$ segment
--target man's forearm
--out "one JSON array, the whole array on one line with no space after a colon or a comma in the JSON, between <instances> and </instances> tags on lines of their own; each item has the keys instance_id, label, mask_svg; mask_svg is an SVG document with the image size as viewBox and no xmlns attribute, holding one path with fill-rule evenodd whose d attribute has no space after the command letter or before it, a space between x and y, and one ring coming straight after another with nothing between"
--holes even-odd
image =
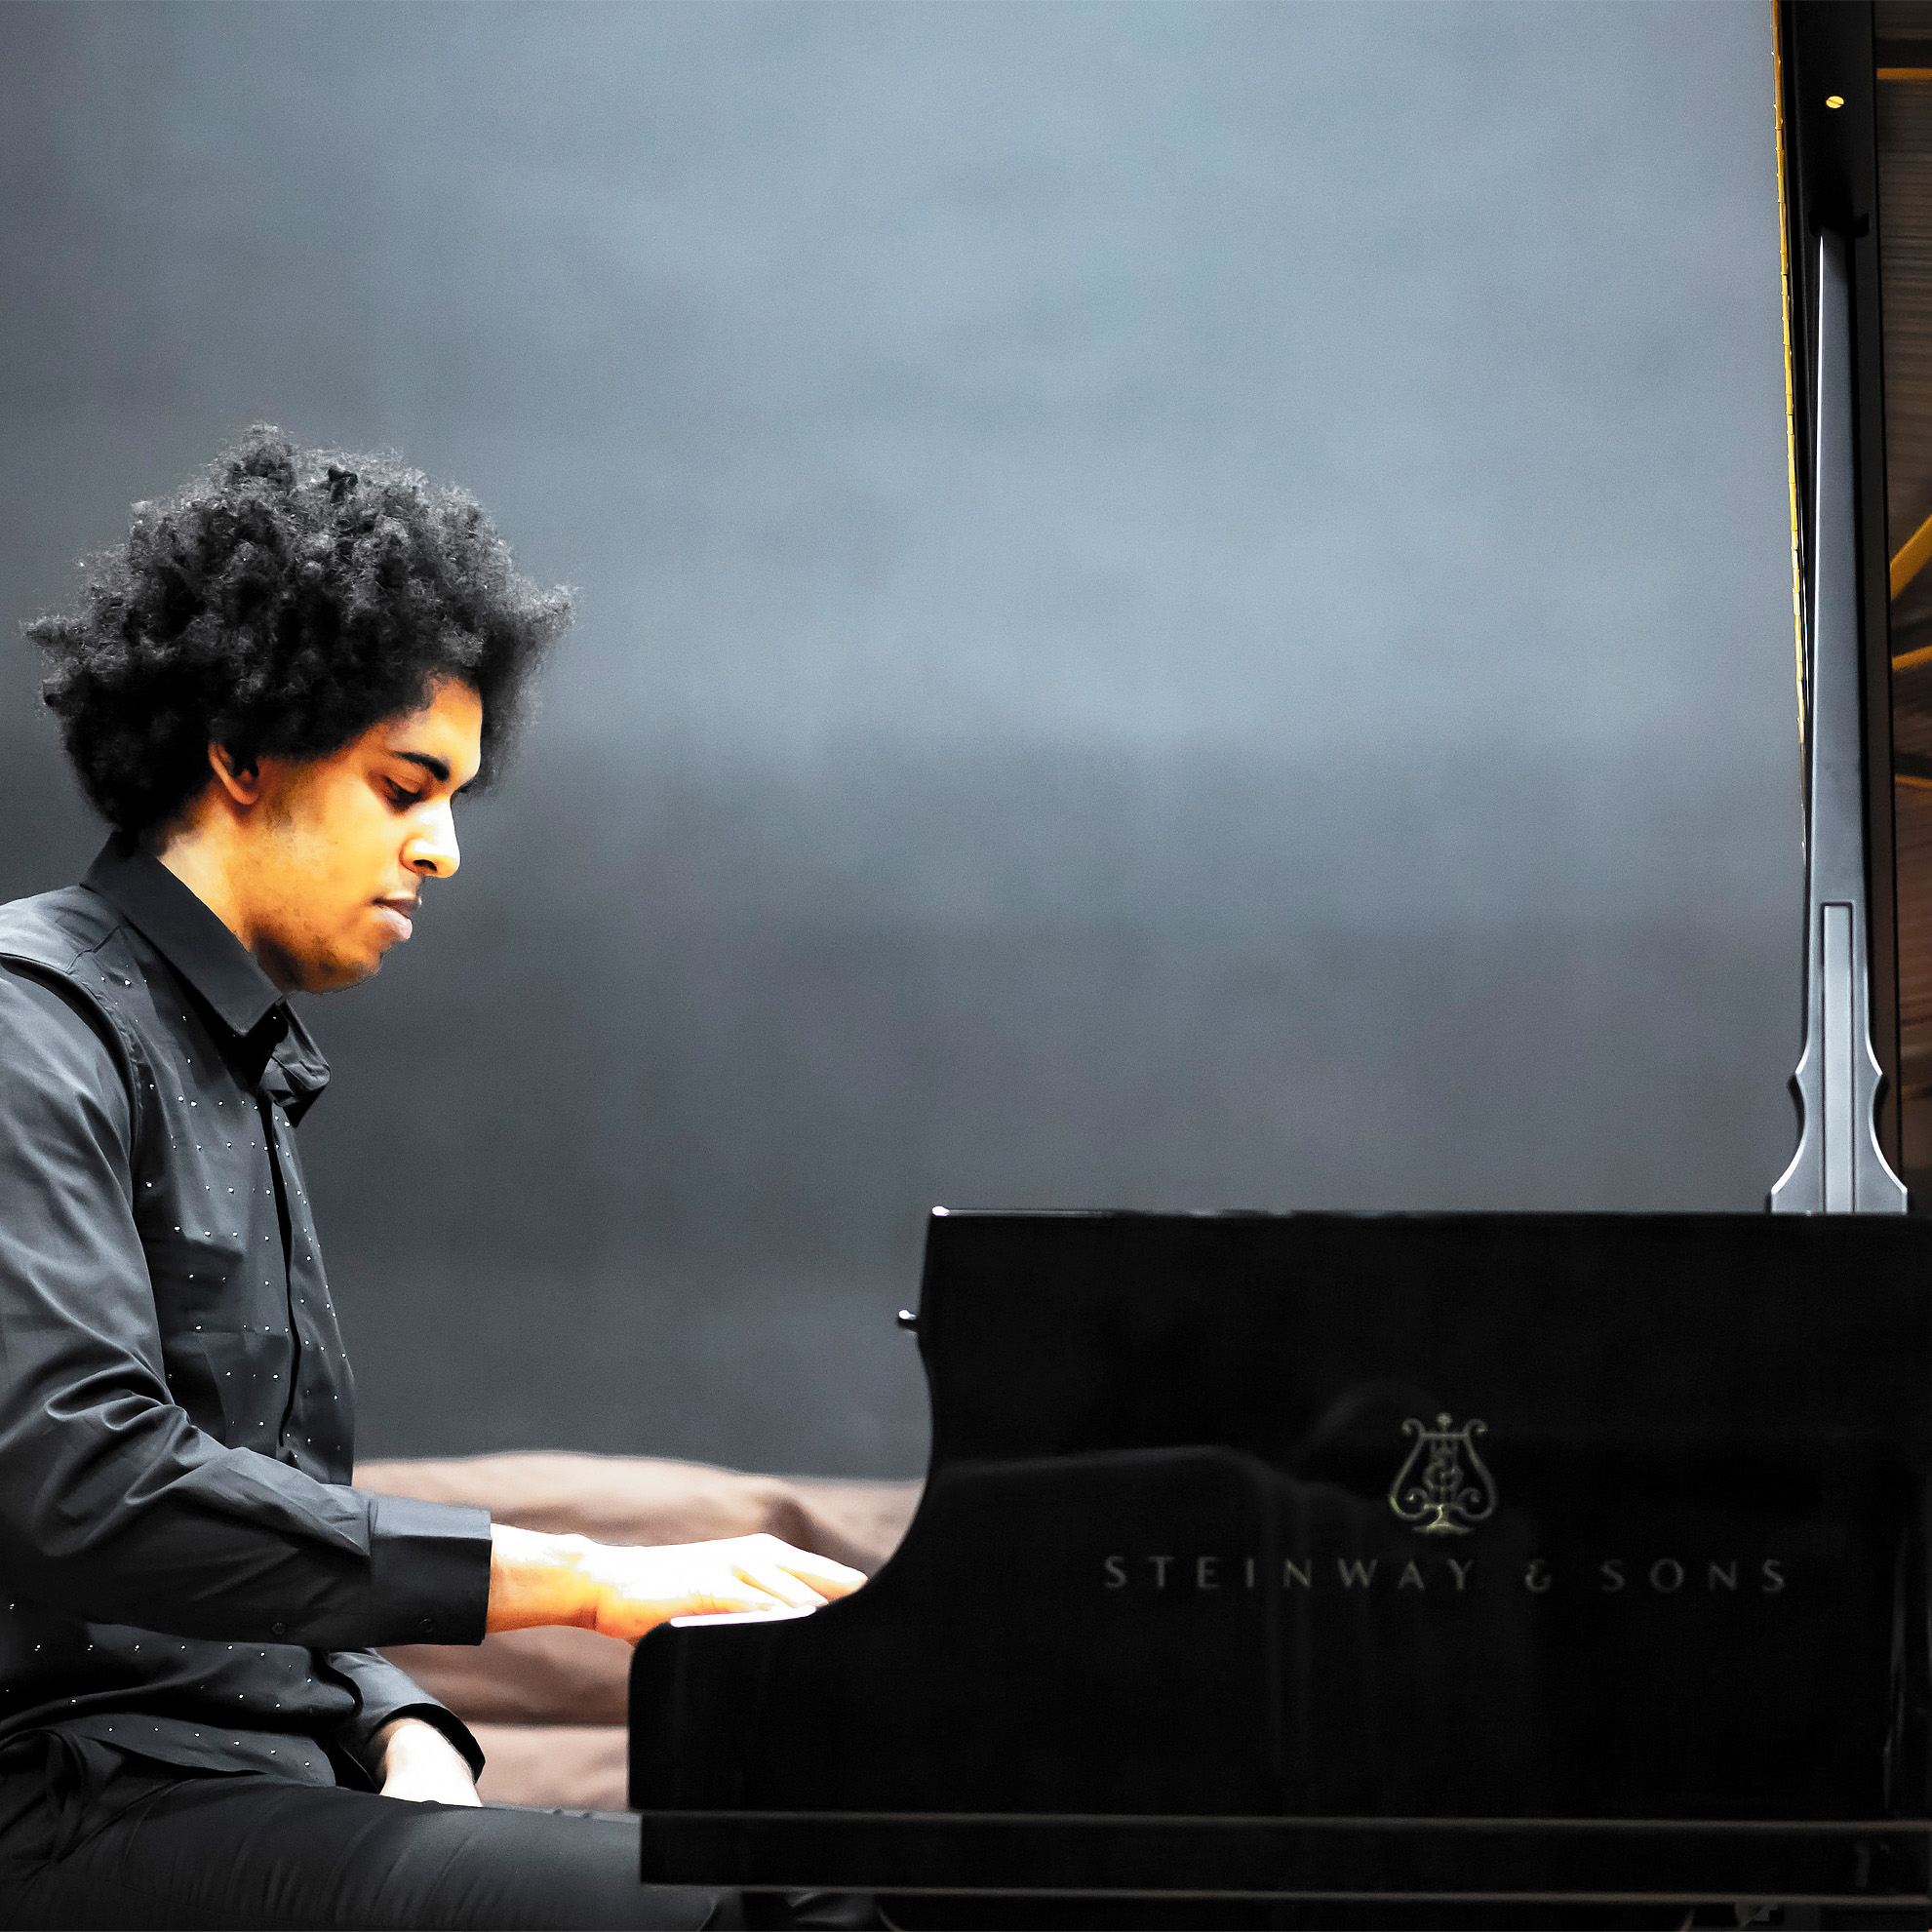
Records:
<instances>
[{"instance_id":1,"label":"man's forearm","mask_svg":"<svg viewBox=\"0 0 1932 1932\"><path fill-rule=\"evenodd\" d=\"M586 1538L534 1532L493 1522L490 1584L487 1628L492 1633L547 1625L587 1626L595 1624L595 1599L592 1586L582 1567Z\"/></svg>"}]
</instances>

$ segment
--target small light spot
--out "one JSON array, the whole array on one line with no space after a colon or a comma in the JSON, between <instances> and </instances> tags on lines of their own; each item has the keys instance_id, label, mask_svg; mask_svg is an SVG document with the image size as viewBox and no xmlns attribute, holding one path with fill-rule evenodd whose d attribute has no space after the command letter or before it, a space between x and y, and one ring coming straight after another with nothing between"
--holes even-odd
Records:
<instances>
[{"instance_id":1,"label":"small light spot","mask_svg":"<svg viewBox=\"0 0 1932 1932\"><path fill-rule=\"evenodd\" d=\"M1835 109L1840 108L1844 103L1843 97L1834 94L1827 97L1826 101L1827 108Z\"/></svg>"}]
</instances>

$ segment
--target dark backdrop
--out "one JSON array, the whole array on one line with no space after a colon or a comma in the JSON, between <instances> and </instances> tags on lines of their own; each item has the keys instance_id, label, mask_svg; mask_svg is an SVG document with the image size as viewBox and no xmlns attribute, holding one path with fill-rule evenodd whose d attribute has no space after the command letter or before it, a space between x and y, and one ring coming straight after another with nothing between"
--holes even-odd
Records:
<instances>
[{"instance_id":1,"label":"dark backdrop","mask_svg":"<svg viewBox=\"0 0 1932 1932\"><path fill-rule=\"evenodd\" d=\"M375 1452L556 1444L860 1474L914 1472L924 1455L924 1390L891 1312L912 1298L928 1204L1753 1207L1790 1152L1800 883L1769 33L1762 5L1080 5L227 6L0 7L1 611L11 624L66 594L71 561L255 418L317 441L390 445L485 497L533 574L579 587L581 614L514 783L464 819L465 866L375 983L310 1011L337 1079L303 1133ZM63 776L20 647L0 670L0 897L71 878L98 837Z\"/></svg>"}]
</instances>

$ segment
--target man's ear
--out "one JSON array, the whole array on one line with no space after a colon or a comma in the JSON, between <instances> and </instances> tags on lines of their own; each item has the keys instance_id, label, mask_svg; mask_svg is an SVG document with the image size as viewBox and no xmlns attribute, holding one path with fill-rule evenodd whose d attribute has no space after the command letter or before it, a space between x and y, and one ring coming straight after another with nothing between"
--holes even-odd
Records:
<instances>
[{"instance_id":1,"label":"man's ear","mask_svg":"<svg viewBox=\"0 0 1932 1932\"><path fill-rule=\"evenodd\" d=\"M225 746L212 742L209 746L209 760L217 780L232 800L238 805L253 806L261 797L261 779L258 766L254 762L242 763Z\"/></svg>"}]
</instances>

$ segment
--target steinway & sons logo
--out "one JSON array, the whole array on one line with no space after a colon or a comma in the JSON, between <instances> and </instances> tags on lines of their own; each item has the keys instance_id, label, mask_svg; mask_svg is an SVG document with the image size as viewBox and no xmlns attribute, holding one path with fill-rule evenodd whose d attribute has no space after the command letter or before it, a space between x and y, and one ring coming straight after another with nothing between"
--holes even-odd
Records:
<instances>
[{"instance_id":1,"label":"steinway & sons logo","mask_svg":"<svg viewBox=\"0 0 1932 1932\"><path fill-rule=\"evenodd\" d=\"M1477 1450L1474 1438L1486 1432L1486 1422L1474 1418L1455 1430L1450 1413L1442 1412L1433 1430L1413 1416L1402 1423L1402 1434L1412 1439L1410 1448L1388 1492L1388 1503L1398 1518L1425 1535L1464 1535L1494 1514L1498 1499L1495 1481ZM1466 1456L1469 1467L1466 1475L1462 1462ZM1419 1473L1416 1465L1426 1456Z\"/></svg>"},{"instance_id":2,"label":"steinway & sons logo","mask_svg":"<svg viewBox=\"0 0 1932 1932\"><path fill-rule=\"evenodd\" d=\"M1396 1518L1425 1537L1462 1537L1494 1516L1500 1502L1496 1481L1477 1448L1476 1438L1487 1434L1486 1422L1473 1418L1457 1428L1450 1413L1440 1412L1433 1429L1411 1416L1400 1427L1409 1448L1386 1495ZM1779 1596L1789 1585L1782 1557L1742 1558L1729 1555L1698 1560L1664 1555L1633 1563L1622 1556L1603 1557L1586 1585L1602 1596L1620 1596L1632 1589L1668 1597L1696 1586L1701 1565L1705 1594ZM1110 1591L1188 1589L1206 1594L1231 1589L1254 1590L1262 1582L1254 1556L1113 1553L1104 1557L1104 1587ZM1398 1593L1427 1594L1432 1579L1413 1558L1397 1569L1373 1557L1337 1557L1332 1559L1336 1585L1344 1592L1375 1590L1379 1571ZM1281 1588L1287 1593L1316 1590L1324 1570L1312 1556L1281 1557ZM1450 1557L1432 1567L1436 1584L1457 1596L1469 1591L1477 1565L1474 1553L1464 1561ZM1557 1580L1548 1558L1531 1557L1523 1568L1519 1586L1533 1596L1547 1594Z\"/></svg>"}]
</instances>

